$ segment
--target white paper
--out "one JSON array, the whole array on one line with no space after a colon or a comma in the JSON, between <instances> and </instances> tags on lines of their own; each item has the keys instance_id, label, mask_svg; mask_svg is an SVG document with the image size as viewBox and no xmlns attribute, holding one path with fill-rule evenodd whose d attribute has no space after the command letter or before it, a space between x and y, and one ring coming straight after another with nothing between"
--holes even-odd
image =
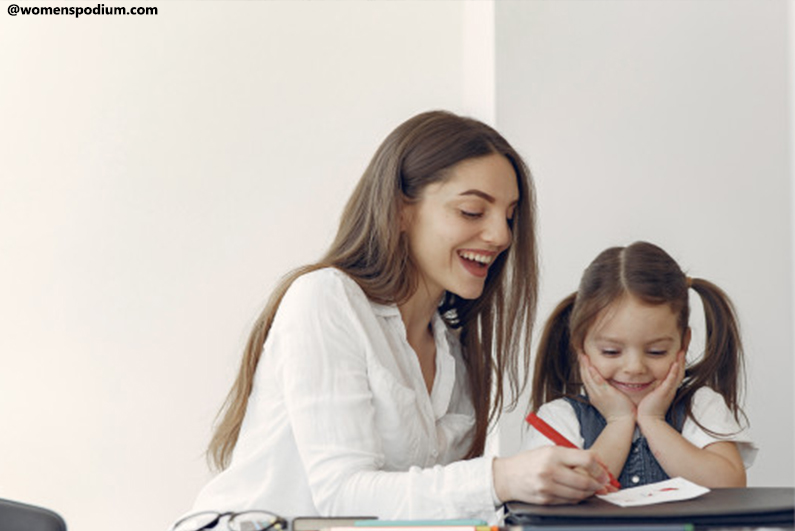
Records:
<instances>
[{"instance_id":1,"label":"white paper","mask_svg":"<svg viewBox=\"0 0 795 531\"><path fill-rule=\"evenodd\" d=\"M614 504L624 507L641 506L697 498L711 490L680 477L637 487L623 489L606 495L597 495L597 497Z\"/></svg>"}]
</instances>

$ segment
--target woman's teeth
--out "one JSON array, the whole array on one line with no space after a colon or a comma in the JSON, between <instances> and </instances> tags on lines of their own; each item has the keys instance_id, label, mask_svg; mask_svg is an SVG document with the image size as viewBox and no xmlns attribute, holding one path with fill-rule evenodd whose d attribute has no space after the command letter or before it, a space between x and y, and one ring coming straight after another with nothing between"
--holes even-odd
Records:
<instances>
[{"instance_id":1,"label":"woman's teeth","mask_svg":"<svg viewBox=\"0 0 795 531\"><path fill-rule=\"evenodd\" d=\"M486 265L490 264L493 260L493 255L486 255L469 252L464 252L459 253L462 258L480 263Z\"/></svg>"}]
</instances>

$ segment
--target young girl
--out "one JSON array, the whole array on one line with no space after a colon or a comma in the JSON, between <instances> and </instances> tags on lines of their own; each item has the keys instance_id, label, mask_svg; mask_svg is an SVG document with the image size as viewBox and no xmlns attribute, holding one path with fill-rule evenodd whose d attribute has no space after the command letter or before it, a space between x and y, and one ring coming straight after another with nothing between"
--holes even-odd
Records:
<instances>
[{"instance_id":1,"label":"young girl","mask_svg":"<svg viewBox=\"0 0 795 531\"><path fill-rule=\"evenodd\" d=\"M756 450L741 422L744 418L738 398L742 378L743 354L736 315L729 299L721 289L706 280L686 277L675 261L662 249L649 243L638 242L625 248L615 247L602 252L585 270L578 291L562 301L550 316L539 344L533 383L531 409L541 406L537 414L579 447L594 450L624 487L632 487L679 476L708 487L746 486L745 468L751 464ZM688 292L692 289L701 297L706 318L706 349L701 359L685 360L690 340ZM534 429L524 446L531 449L551 443Z\"/></svg>"},{"instance_id":2,"label":"young girl","mask_svg":"<svg viewBox=\"0 0 795 531\"><path fill-rule=\"evenodd\" d=\"M428 112L406 121L388 136L377 151L346 206L336 238L327 254L317 263L289 274L275 291L250 336L237 379L229 395L208 452L221 471L200 493L193 510L237 511L263 508L284 515L372 515L387 519L477 517L491 520L500 501L513 499L542 503L575 502L603 488L609 478L592 452L564 449L525 452L512 457L492 459L483 456L488 425L498 417L505 395L513 404L522 386L518 374L527 363L520 342L531 334L537 291L537 268L534 232L534 194L529 172L517 152L493 129L480 122L444 112Z\"/></svg>"}]
</instances>

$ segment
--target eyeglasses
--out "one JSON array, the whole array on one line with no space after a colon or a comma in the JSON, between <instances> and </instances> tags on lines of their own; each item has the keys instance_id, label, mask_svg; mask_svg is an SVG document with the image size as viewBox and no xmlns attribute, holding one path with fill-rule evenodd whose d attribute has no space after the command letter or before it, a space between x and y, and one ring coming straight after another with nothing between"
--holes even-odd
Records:
<instances>
[{"instance_id":1,"label":"eyeglasses","mask_svg":"<svg viewBox=\"0 0 795 531\"><path fill-rule=\"evenodd\" d=\"M169 531L200 531L214 529L223 517L229 517L226 524L228 529L232 531L286 531L288 522L283 518L267 511L251 510L252 511L231 512L204 511L188 515L176 522Z\"/></svg>"}]
</instances>

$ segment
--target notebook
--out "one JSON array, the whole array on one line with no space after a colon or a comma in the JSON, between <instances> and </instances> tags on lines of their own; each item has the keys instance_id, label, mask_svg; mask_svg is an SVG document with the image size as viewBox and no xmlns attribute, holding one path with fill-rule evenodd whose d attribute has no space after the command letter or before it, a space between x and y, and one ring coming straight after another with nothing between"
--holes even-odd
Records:
<instances>
[{"instance_id":1,"label":"notebook","mask_svg":"<svg viewBox=\"0 0 795 531\"><path fill-rule=\"evenodd\" d=\"M621 507L595 497L591 497L576 505L536 505L513 501L505 504L505 524L510 525L547 525L669 523L686 523L705 526L793 525L795 521L795 489L788 487L756 487L752 488L733 488L715 489L695 499L635 507Z\"/></svg>"}]
</instances>

